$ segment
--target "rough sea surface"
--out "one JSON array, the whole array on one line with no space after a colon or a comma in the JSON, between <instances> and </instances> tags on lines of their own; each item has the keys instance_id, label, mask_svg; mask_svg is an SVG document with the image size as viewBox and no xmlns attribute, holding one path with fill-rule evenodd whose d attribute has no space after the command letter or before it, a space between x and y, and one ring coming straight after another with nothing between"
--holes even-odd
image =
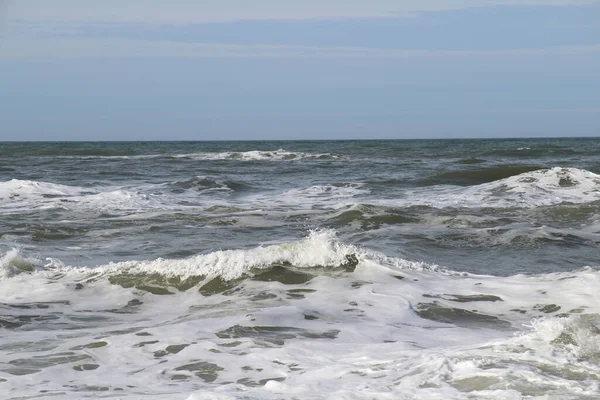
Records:
<instances>
[{"instance_id":1,"label":"rough sea surface","mask_svg":"<svg viewBox=\"0 0 600 400\"><path fill-rule=\"evenodd\" d=\"M599 399L600 382L600 139L563 139L265 142L0 143L0 397L4 399L455 399Z\"/></svg>"}]
</instances>

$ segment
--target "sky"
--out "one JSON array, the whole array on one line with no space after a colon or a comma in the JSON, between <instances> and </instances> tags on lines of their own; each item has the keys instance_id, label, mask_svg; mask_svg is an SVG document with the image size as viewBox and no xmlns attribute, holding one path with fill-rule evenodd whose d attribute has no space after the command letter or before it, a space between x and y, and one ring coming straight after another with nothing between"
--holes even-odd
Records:
<instances>
[{"instance_id":1,"label":"sky","mask_svg":"<svg viewBox=\"0 0 600 400\"><path fill-rule=\"evenodd\" d=\"M330 139L579 136L600 136L600 0L300 0L180 0L172 2L161 0L0 0L0 140L211 140Z\"/></svg>"}]
</instances>

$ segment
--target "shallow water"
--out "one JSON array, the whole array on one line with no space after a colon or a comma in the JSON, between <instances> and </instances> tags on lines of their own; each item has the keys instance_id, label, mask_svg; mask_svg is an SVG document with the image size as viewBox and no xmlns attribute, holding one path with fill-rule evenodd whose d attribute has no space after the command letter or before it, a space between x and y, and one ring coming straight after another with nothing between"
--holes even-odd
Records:
<instances>
[{"instance_id":1,"label":"shallow water","mask_svg":"<svg viewBox=\"0 0 600 400\"><path fill-rule=\"evenodd\" d=\"M597 399L600 370L599 264L600 218L600 139L524 139L490 140L299 142L0 143L0 389L8 398L233 399L368 399L522 399Z\"/></svg>"}]
</instances>

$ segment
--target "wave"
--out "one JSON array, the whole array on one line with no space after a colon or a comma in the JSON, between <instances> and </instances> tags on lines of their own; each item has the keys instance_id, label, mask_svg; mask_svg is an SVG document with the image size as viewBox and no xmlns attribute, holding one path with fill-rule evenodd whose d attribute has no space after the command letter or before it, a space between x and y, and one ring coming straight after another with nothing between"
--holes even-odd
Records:
<instances>
[{"instance_id":1,"label":"wave","mask_svg":"<svg viewBox=\"0 0 600 400\"><path fill-rule=\"evenodd\" d=\"M30 195L49 196L71 196L80 194L82 190L81 188L73 187L64 185L45 182L26 180L13 179L9 181L0 182L0 198L25 196Z\"/></svg>"},{"instance_id":2,"label":"wave","mask_svg":"<svg viewBox=\"0 0 600 400\"><path fill-rule=\"evenodd\" d=\"M204 176L197 176L188 179L177 181L169 185L173 193L181 193L192 190L204 193L204 192L215 191L244 191L250 189L252 186L240 181L215 179L215 178Z\"/></svg>"},{"instance_id":3,"label":"wave","mask_svg":"<svg viewBox=\"0 0 600 400\"><path fill-rule=\"evenodd\" d=\"M31 273L46 275L50 277L71 275L79 279L89 275L95 278L102 276L108 277L121 275L154 277L160 276L166 279L175 278L181 280L201 278L201 281L219 278L226 282L254 276L268 270L281 267L295 271L304 271L308 273L327 273L327 271L352 271L359 264L368 268L378 266L394 271L406 271L432 272L444 276L469 277L476 279L504 279L491 276L487 277L453 270L434 264L387 256L382 253L344 243L337 238L337 233L332 229L311 231L309 235L299 240L247 249L220 250L183 259L166 259L160 258L153 260L112 262L104 265L88 267L78 267L68 266L56 259L48 258L44 261L38 257L26 257L19 250L13 249L7 252L0 260L0 278L9 278L17 275ZM564 275L572 279L571 273L550 273L542 279L561 280ZM589 269L583 269L584 273L596 273Z\"/></svg>"},{"instance_id":4,"label":"wave","mask_svg":"<svg viewBox=\"0 0 600 400\"><path fill-rule=\"evenodd\" d=\"M39 270L52 276L59 274L71 274L82 276L89 274L94 276L103 275L109 276L127 273L133 275L150 275L158 274L167 278L175 277L185 279L194 277L219 278L227 281L234 280L251 273L277 266L290 266L301 269L321 267L326 268L342 267L357 262L359 251L353 246L343 244L336 239L333 231L313 231L305 238L298 241L259 247L248 250L221 250L184 259L158 259L150 261L132 261L118 262L96 267L70 267L55 259L48 259L46 265L41 265L38 259L24 259L17 250L12 250L5 255L0 264L1 276L10 277L18 273Z\"/></svg>"},{"instance_id":5,"label":"wave","mask_svg":"<svg viewBox=\"0 0 600 400\"><path fill-rule=\"evenodd\" d=\"M102 153L94 154L75 155L59 156L63 158L92 159L121 159L125 160L132 159L146 159L161 158L184 159L207 160L260 161L286 161L306 159L318 159L323 160L340 159L345 158L343 154L327 153L319 153L297 152L287 151L283 149L275 150L263 150L216 152L201 152L181 154L172 154L164 153L160 154L130 155L107 155Z\"/></svg>"},{"instance_id":6,"label":"wave","mask_svg":"<svg viewBox=\"0 0 600 400\"><path fill-rule=\"evenodd\" d=\"M38 258L26 258L17 250L10 250L0 261L0 280L33 273L49 279L64 278L69 281L80 282L95 281L102 277L126 287L153 288L163 292L171 286L185 291L191 287L209 283L216 278L218 282L236 281L242 278L251 278L266 273L265 279L310 279L316 275L352 271L361 261L372 260L395 269L430 270L446 271L434 265L391 258L346 244L337 239L335 231L329 230L312 231L307 237L297 241L258 247L251 249L220 250L183 259L165 259L159 258L154 260L113 262L95 267L76 267L64 265L60 260L48 258L45 262Z\"/></svg>"},{"instance_id":7,"label":"wave","mask_svg":"<svg viewBox=\"0 0 600 400\"><path fill-rule=\"evenodd\" d=\"M135 209L148 205L150 199L144 194L120 188L107 188L103 191L95 189L45 182L26 180L13 179L9 181L0 182L0 210L7 213L25 211L33 209L68 209L76 205L85 205L97 210L101 210L118 208L122 210Z\"/></svg>"},{"instance_id":8,"label":"wave","mask_svg":"<svg viewBox=\"0 0 600 400\"><path fill-rule=\"evenodd\" d=\"M600 200L600 175L583 169L555 167L548 169L543 169L519 174L490 182L464 188L441 185L435 189L418 189L408 193L410 195L402 201L411 205L420 204L438 208L451 207L499 208L516 207L529 207L550 206L564 203L569 204L579 204L595 202Z\"/></svg>"},{"instance_id":9,"label":"wave","mask_svg":"<svg viewBox=\"0 0 600 400\"><path fill-rule=\"evenodd\" d=\"M470 398L514 398L507 393L515 394L516 398L522 398L522 395L547 393L543 398L571 398L592 399L597 397L597 378L600 373L600 334L598 314L565 316L550 316L534 319L524 327L528 330L506 339L497 340L468 348L459 349L434 356L438 362L446 366L448 373L444 382L461 393L468 392ZM431 370L427 375L434 377L440 375Z\"/></svg>"},{"instance_id":10,"label":"wave","mask_svg":"<svg viewBox=\"0 0 600 400\"><path fill-rule=\"evenodd\" d=\"M566 317L546 317L535 319L525 327L525 331L502 338L483 341L479 338L467 344L446 348L422 349L412 352L405 358L383 353L377 355L383 367L377 370L378 377L392 383L387 386L401 390L402 395L410 390L421 398L470 399L480 398L491 399L552 398L561 399L595 399L598 392L597 382L599 373L600 337L598 314ZM447 331L445 335L453 335ZM460 335L468 334L463 331Z\"/></svg>"},{"instance_id":11,"label":"wave","mask_svg":"<svg viewBox=\"0 0 600 400\"><path fill-rule=\"evenodd\" d=\"M409 214L404 210L391 207L379 207L368 204L354 204L341 209L327 220L333 227L338 227L356 224L364 231L378 229L386 225L396 225L403 224L418 223L420 220L414 216Z\"/></svg>"},{"instance_id":12,"label":"wave","mask_svg":"<svg viewBox=\"0 0 600 400\"><path fill-rule=\"evenodd\" d=\"M364 183L348 182L338 183L311 186L299 188L295 188L274 194L270 193L266 194L259 194L249 199L259 205L279 205L309 208L319 208L328 207L337 208L346 206L353 203L355 198L365 195L369 195L370 191Z\"/></svg>"},{"instance_id":13,"label":"wave","mask_svg":"<svg viewBox=\"0 0 600 400\"><path fill-rule=\"evenodd\" d=\"M544 156L553 157L563 155L574 155L579 153L575 150L561 146L548 144L548 145L533 147L521 147L509 149L498 149L482 154L485 156L492 156L496 157L499 156L515 158L521 158L544 157Z\"/></svg>"},{"instance_id":14,"label":"wave","mask_svg":"<svg viewBox=\"0 0 600 400\"><path fill-rule=\"evenodd\" d=\"M531 341L542 342L546 345L552 348L552 351L559 351L567 354L567 356L579 360L590 360L595 362L600 361L600 319L598 314L585 314L557 317L546 317L532 320L529 326L533 332L521 337L519 341Z\"/></svg>"},{"instance_id":15,"label":"wave","mask_svg":"<svg viewBox=\"0 0 600 400\"><path fill-rule=\"evenodd\" d=\"M0 322L4 328L32 332L56 336L54 329L74 333L67 347L77 355L82 350L102 372L111 367L124 369L106 356L117 352L147 360L148 376L182 374L188 366L191 380L196 369L223 368L211 371L210 380L220 384L233 376L240 379L247 373L248 358L240 357L247 354L264 361L265 347L274 362L262 363L279 368L283 362L310 368L304 355L327 350L327 363L343 372L327 383L338 389L341 376L348 378L343 387L356 387L357 378L373 384L375 375L384 380L382 391L422 387L425 381L436 385L435 389L457 394L446 398L465 398L466 394L483 398L492 390L515 390L522 394L553 385L591 388L599 372L600 343L598 290L600 271L588 268L570 272L502 277L461 273L425 263L412 262L343 243L332 231L314 231L301 240L247 249L217 251L180 260L127 261L90 268L68 267L56 260L28 259L13 249L1 258L0 306L5 312ZM37 355L25 364L35 373L48 368ZM281 367L292 385L308 375ZM167 359L169 363L152 370L157 358ZM78 371L71 363L66 363L65 371ZM235 368L226 363L230 360L240 361ZM225 368L235 375L218 375ZM263 380L279 375L258 376Z\"/></svg>"},{"instance_id":16,"label":"wave","mask_svg":"<svg viewBox=\"0 0 600 400\"><path fill-rule=\"evenodd\" d=\"M365 188L363 184L359 183L339 183L341 184L321 185L316 185L304 188L297 188L289 190L281 195L284 197L294 198L299 200L324 198L333 199L350 198L362 194L368 193L370 191Z\"/></svg>"},{"instance_id":17,"label":"wave","mask_svg":"<svg viewBox=\"0 0 600 400\"><path fill-rule=\"evenodd\" d=\"M128 187L80 187L44 182L14 179L0 183L0 211L8 213L47 209L72 210L82 208L99 212L117 210L121 211L177 208L193 206L214 206L206 197L197 196L211 193L219 197L228 196L233 193L244 194L243 203L237 198L235 203L225 205L239 208L298 207L317 209L331 208L336 212L349 211L346 215L328 217L346 226L354 220L371 225L410 222L411 218L397 211L402 207L426 206L436 208L529 208L549 206L591 205L600 200L600 175L583 169L558 167L528 171L529 167L523 167L527 172L521 172L521 167L475 171L475 176L459 173L453 178L447 172L444 184L401 190L393 200L391 195L377 196L379 189L368 183L356 182L347 182L315 185L274 192L262 190L240 180L220 179L208 176L198 176L164 184ZM384 208L378 217L375 212L348 208L367 204ZM465 187L456 185L464 178L492 181ZM454 185L447 184L449 179L455 179ZM505 175L511 175L505 178L495 179ZM576 210L567 210L572 213L580 212Z\"/></svg>"},{"instance_id":18,"label":"wave","mask_svg":"<svg viewBox=\"0 0 600 400\"><path fill-rule=\"evenodd\" d=\"M188 158L208 160L232 160L249 161L272 160L289 160L312 159L337 159L344 158L342 154L324 153L291 152L282 149L271 151L265 151L257 150L241 152L231 152L209 153L207 152L173 156L179 158Z\"/></svg>"},{"instance_id":19,"label":"wave","mask_svg":"<svg viewBox=\"0 0 600 400\"><path fill-rule=\"evenodd\" d=\"M0 280L6 279L17 275L24 272L30 272L34 271L40 267L42 263L41 259L28 257L24 256L19 249L11 249L0 258Z\"/></svg>"},{"instance_id":20,"label":"wave","mask_svg":"<svg viewBox=\"0 0 600 400\"><path fill-rule=\"evenodd\" d=\"M261 207L269 205L302 206L315 209L331 208L337 213L331 217L334 223L348 224L354 221L364 222L368 225L375 225L401 223L414 221L412 217L403 214L401 207L405 212L412 213L405 207L462 208L530 208L561 205L562 206L590 204L600 200L600 175L583 169L556 167L542 170L532 166L516 166L485 169L468 172L446 173L438 175L436 182L430 181L428 186L413 188L403 188L403 180L386 180L387 187L379 188L380 182L350 182L316 185L292 189L276 193L261 193L245 199ZM395 199L390 195L389 191L396 194ZM474 181L483 182L473 186ZM346 215L337 215L346 211Z\"/></svg>"}]
</instances>

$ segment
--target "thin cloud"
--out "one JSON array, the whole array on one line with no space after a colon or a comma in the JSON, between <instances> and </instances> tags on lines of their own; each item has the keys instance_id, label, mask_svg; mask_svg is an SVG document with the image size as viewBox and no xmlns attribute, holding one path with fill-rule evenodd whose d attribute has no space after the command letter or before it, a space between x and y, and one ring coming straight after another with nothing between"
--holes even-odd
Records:
<instances>
[{"instance_id":1,"label":"thin cloud","mask_svg":"<svg viewBox=\"0 0 600 400\"><path fill-rule=\"evenodd\" d=\"M586 4L599 4L600 0L411 0L404 1L392 0L307 0L291 2L278 0L180 0L176 2L169 2L162 0L106 0L93 2L77 0L4 0L2 12L4 20L67 22L71 21L94 22L139 22L155 24L183 24L248 20L295 19L348 18L365 18L399 16L405 16L422 11L434 11L503 5L525 6L530 5L541 5L562 6Z\"/></svg>"},{"instance_id":2,"label":"thin cloud","mask_svg":"<svg viewBox=\"0 0 600 400\"><path fill-rule=\"evenodd\" d=\"M122 39L86 39L41 38L37 39L21 39L6 41L0 44L0 59L60 58L67 59L92 58L137 58L141 57L158 58L200 58L204 57L219 58L367 58L474 58L570 55L600 53L600 45L578 46L562 46L532 49L476 50L410 50L380 49L356 47L321 47L299 46L255 45L208 44Z\"/></svg>"}]
</instances>

